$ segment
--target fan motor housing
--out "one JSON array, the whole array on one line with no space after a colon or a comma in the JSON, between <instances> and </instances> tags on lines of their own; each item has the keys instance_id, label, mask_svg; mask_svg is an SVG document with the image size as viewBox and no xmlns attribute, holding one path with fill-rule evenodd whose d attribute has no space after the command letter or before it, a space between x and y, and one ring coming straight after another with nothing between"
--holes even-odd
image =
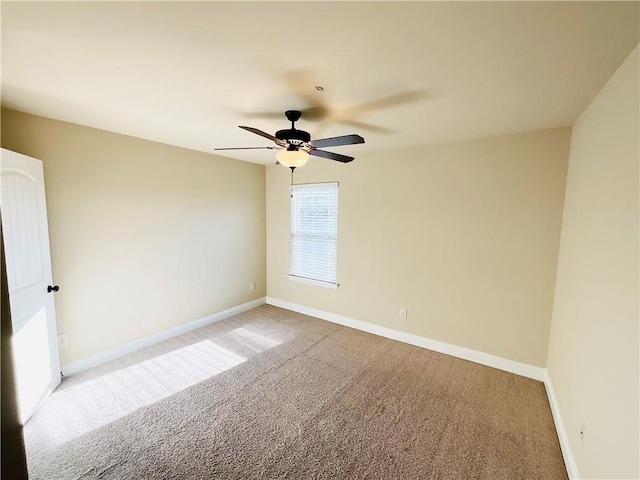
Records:
<instances>
[{"instance_id":1,"label":"fan motor housing","mask_svg":"<svg viewBox=\"0 0 640 480\"><path fill-rule=\"evenodd\" d=\"M287 129L283 130L276 131L275 137L281 140L288 141L292 140L296 140L307 143L310 141L311 137L309 133L305 131L294 129Z\"/></svg>"}]
</instances>

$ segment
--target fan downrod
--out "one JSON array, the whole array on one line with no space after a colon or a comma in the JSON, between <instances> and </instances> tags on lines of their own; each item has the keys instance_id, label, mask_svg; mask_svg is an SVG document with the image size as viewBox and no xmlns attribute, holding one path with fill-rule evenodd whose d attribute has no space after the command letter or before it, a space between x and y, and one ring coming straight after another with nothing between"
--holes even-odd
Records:
<instances>
[{"instance_id":1,"label":"fan downrod","mask_svg":"<svg viewBox=\"0 0 640 480\"><path fill-rule=\"evenodd\" d=\"M311 137L309 133L305 131L296 129L294 124L301 116L301 112L296 110L289 110L285 112L285 114L288 120L292 121L291 129L280 130L276 132L275 137L281 140L288 142L295 141L299 143L306 143L310 142Z\"/></svg>"}]
</instances>

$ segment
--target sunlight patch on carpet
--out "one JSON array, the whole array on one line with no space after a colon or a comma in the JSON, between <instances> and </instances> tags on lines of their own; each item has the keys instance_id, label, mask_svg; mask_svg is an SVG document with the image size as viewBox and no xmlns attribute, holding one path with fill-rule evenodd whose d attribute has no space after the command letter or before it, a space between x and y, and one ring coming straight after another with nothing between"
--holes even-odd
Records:
<instances>
[{"instance_id":1,"label":"sunlight patch on carpet","mask_svg":"<svg viewBox=\"0 0 640 480\"><path fill-rule=\"evenodd\" d=\"M55 393L48 401L46 410L53 411L56 415L47 415L45 410L37 422L42 423L49 442L60 445L117 420L143 407L148 406L240 364L248 359L209 340L204 340L128 367Z\"/></svg>"}]
</instances>

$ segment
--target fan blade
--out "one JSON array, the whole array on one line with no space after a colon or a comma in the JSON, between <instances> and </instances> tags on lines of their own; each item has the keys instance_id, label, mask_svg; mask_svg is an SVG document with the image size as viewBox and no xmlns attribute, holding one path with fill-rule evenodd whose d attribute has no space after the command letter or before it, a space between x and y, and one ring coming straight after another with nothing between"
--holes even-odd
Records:
<instances>
[{"instance_id":1,"label":"fan blade","mask_svg":"<svg viewBox=\"0 0 640 480\"><path fill-rule=\"evenodd\" d=\"M352 115L361 113L367 111L376 110L393 107L397 105L418 101L423 99L427 96L425 91L410 91L402 93L396 94L349 107L346 109L348 113Z\"/></svg>"},{"instance_id":2,"label":"fan blade","mask_svg":"<svg viewBox=\"0 0 640 480\"><path fill-rule=\"evenodd\" d=\"M282 146L286 146L286 142L283 141L267 133L255 128L251 127L243 126L239 126L239 128L241 128L252 133L256 134L273 141L277 144Z\"/></svg>"},{"instance_id":3,"label":"fan blade","mask_svg":"<svg viewBox=\"0 0 640 480\"><path fill-rule=\"evenodd\" d=\"M360 136L355 134L350 134L352 135L347 135L322 139L312 140L314 141L309 142L312 147L326 147L346 145L366 143L365 142L364 138Z\"/></svg>"},{"instance_id":4,"label":"fan blade","mask_svg":"<svg viewBox=\"0 0 640 480\"><path fill-rule=\"evenodd\" d=\"M246 119L247 118L265 118L278 119L282 119L283 115L284 114L280 111L276 112L268 112L264 111L266 112L257 112L245 114Z\"/></svg>"},{"instance_id":5,"label":"fan blade","mask_svg":"<svg viewBox=\"0 0 640 480\"><path fill-rule=\"evenodd\" d=\"M337 122L346 125L356 128L360 130L367 130L373 132L384 134L389 134L396 133L392 130L387 128L369 124L353 120L344 119Z\"/></svg>"},{"instance_id":6,"label":"fan blade","mask_svg":"<svg viewBox=\"0 0 640 480\"><path fill-rule=\"evenodd\" d=\"M216 148L212 149L215 151L228 150L241 150L262 149L278 149L278 147L266 146L264 147L238 147L220 148Z\"/></svg>"},{"instance_id":7,"label":"fan blade","mask_svg":"<svg viewBox=\"0 0 640 480\"><path fill-rule=\"evenodd\" d=\"M313 149L308 153L311 155L320 157L341 162L346 163L353 161L354 157L347 156L326 151Z\"/></svg>"}]
</instances>

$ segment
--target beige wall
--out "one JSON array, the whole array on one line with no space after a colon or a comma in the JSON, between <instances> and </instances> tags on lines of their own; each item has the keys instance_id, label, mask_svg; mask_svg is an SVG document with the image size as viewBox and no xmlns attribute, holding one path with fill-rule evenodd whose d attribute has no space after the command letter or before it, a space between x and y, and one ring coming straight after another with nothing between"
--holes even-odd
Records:
<instances>
[{"instance_id":1,"label":"beige wall","mask_svg":"<svg viewBox=\"0 0 640 480\"><path fill-rule=\"evenodd\" d=\"M287 280L289 265L289 170L277 166L267 167L267 270L268 296L541 367L546 365L570 133L568 128L550 130L442 145L370 154L360 153L353 147L357 160L345 165L313 157L308 164L296 172L295 183L339 180L339 208L338 291ZM402 321L397 317L400 306L408 309L408 318Z\"/></svg>"},{"instance_id":2,"label":"beige wall","mask_svg":"<svg viewBox=\"0 0 640 480\"><path fill-rule=\"evenodd\" d=\"M69 363L166 329L213 314L265 295L265 170L263 166L233 160L44 118L2 110L2 146L44 161L54 282L62 287L56 298L58 330L69 334L69 347L61 349L61 363ZM249 292L249 282L256 282L256 291Z\"/></svg>"},{"instance_id":3,"label":"beige wall","mask_svg":"<svg viewBox=\"0 0 640 480\"><path fill-rule=\"evenodd\" d=\"M548 369L580 475L584 478L639 478L639 360L639 158L639 51L637 47L576 123L573 129L549 353ZM584 439L579 435L582 424L585 428Z\"/></svg>"}]
</instances>

